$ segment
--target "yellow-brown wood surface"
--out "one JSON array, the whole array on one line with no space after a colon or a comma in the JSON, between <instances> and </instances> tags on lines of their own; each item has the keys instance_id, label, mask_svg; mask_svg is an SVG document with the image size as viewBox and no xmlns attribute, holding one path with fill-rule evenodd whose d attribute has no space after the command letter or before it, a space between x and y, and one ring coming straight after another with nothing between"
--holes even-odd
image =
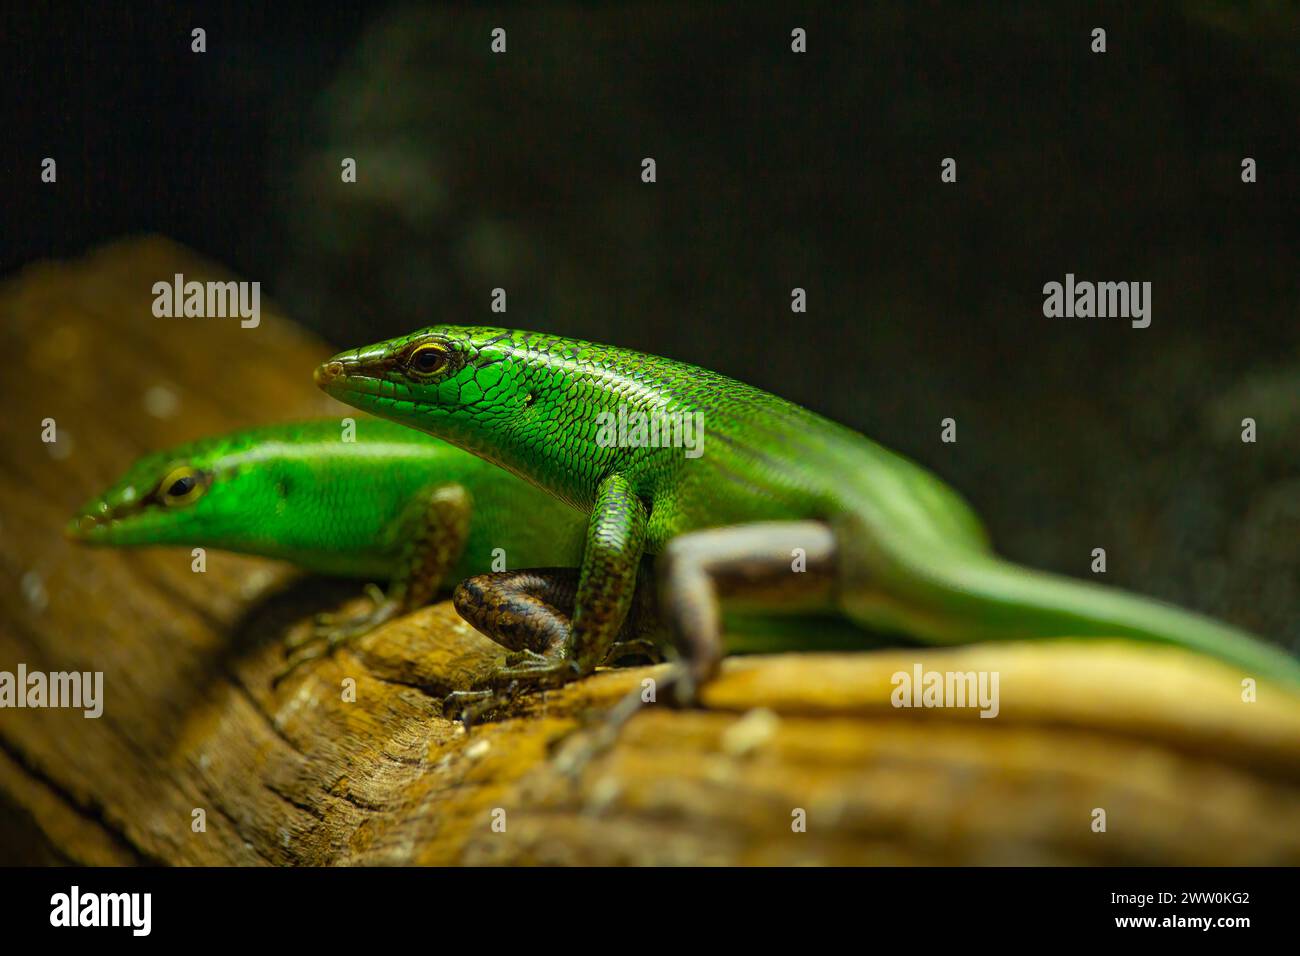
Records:
<instances>
[{"instance_id":1,"label":"yellow-brown wood surface","mask_svg":"<svg viewBox=\"0 0 1300 956\"><path fill-rule=\"evenodd\" d=\"M65 541L59 531L74 509L145 451L222 430L303 416L347 413L315 391L310 371L328 348L267 308L256 330L229 319L160 319L151 315L152 284L182 272L187 279L224 277L223 270L162 239L117 242L77 262L35 264L0 287L0 399L0 669L103 671L104 716L59 709L0 709L0 861L110 864L803 863L1300 863L1300 703L1265 683L1256 702L1243 702L1239 672L1170 650L1073 643L733 659L695 712L647 706L610 748L572 770L596 717L656 670L606 671L561 691L521 699L508 719L465 732L441 715L440 698L494 665L501 654L443 603L395 623L272 688L285 635L355 595L356 586L306 577L273 562L210 553L206 573L194 573L186 550L91 551ZM997 671L1001 713L893 708L891 676L920 662L926 670ZM40 441L46 418L57 422L57 444ZM205 832L191 827L197 809L207 818Z\"/></svg>"}]
</instances>

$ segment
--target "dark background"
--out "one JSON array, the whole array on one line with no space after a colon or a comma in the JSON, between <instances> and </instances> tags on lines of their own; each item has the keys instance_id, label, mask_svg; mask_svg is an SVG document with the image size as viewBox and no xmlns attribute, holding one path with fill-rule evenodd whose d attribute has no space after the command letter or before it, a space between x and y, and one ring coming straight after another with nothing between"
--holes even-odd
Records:
<instances>
[{"instance_id":1,"label":"dark background","mask_svg":"<svg viewBox=\"0 0 1300 956\"><path fill-rule=\"evenodd\" d=\"M1300 182L1297 173L1300 12L1288 3L1168 3L1109 5L887 3L853 11L834 4L572 6L543 10L408 5L248 11L140 6L0 12L5 67L1 268L7 274L38 258L74 256L119 235L162 232L259 281L288 314L343 347L442 321L532 327L639 348L712 367L810 406L916 458L958 487L986 517L1001 551L1028 563L1086 576L1092 548L1107 548L1110 582L1201 608L1300 648ZM1041 286L1070 272L1084 280L1153 282L1153 323L1142 331L1119 319L1044 319ZM58 159L58 184L38 182L43 156ZM492 27L508 30L508 54L488 52ZM489 312L490 290L508 290L507 316ZM342 157L358 159L359 182L340 183ZM792 287L808 290L808 314L790 313ZM808 54L790 52L790 29L808 30ZM942 418L958 420L958 444L939 442ZM1259 421L1259 443L1239 441L1244 416ZM940 183L940 161L957 159L958 183ZM190 53L192 27L207 29L207 53ZM657 159L658 183L639 181L644 156ZM1108 53L1092 54L1090 31L1106 28ZM1259 182L1242 184L1240 161L1257 160Z\"/></svg>"}]
</instances>

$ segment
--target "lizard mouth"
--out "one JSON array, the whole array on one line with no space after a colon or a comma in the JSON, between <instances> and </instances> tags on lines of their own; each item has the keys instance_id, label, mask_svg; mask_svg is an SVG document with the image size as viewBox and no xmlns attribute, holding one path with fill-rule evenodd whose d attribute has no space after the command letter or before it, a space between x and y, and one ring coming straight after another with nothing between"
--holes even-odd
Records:
<instances>
[{"instance_id":1,"label":"lizard mouth","mask_svg":"<svg viewBox=\"0 0 1300 956\"><path fill-rule=\"evenodd\" d=\"M365 354L358 350L336 355L316 368L313 374L314 380L318 387L330 394L353 393L376 395L380 393L385 382L382 374L389 366L381 357Z\"/></svg>"},{"instance_id":2,"label":"lizard mouth","mask_svg":"<svg viewBox=\"0 0 1300 956\"><path fill-rule=\"evenodd\" d=\"M112 496L101 498L87 505L63 527L64 536L70 540L89 544L102 543L110 539L135 518L148 512L151 503L156 501L157 496L154 492L138 498L133 491L127 496L120 497Z\"/></svg>"},{"instance_id":3,"label":"lizard mouth","mask_svg":"<svg viewBox=\"0 0 1300 956\"><path fill-rule=\"evenodd\" d=\"M360 397L371 399L396 398L400 390L400 386L387 376L396 365L392 358L381 353L358 350L339 354L318 366L313 373L315 384L328 394L349 404L358 404L350 398ZM402 400L418 406L429 404L405 395Z\"/></svg>"},{"instance_id":4,"label":"lizard mouth","mask_svg":"<svg viewBox=\"0 0 1300 956\"><path fill-rule=\"evenodd\" d=\"M317 368L313 377L317 385L329 395L346 401L347 396L379 397L383 392L383 387L387 384L384 379L352 371L345 371L335 368L339 363L335 362L328 362Z\"/></svg>"}]
</instances>

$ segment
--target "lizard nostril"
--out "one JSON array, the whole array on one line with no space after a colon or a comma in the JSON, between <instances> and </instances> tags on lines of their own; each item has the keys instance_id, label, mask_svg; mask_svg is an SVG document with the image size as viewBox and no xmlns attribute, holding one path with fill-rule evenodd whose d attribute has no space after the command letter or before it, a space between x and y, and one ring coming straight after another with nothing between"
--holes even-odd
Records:
<instances>
[{"instance_id":1,"label":"lizard nostril","mask_svg":"<svg viewBox=\"0 0 1300 956\"><path fill-rule=\"evenodd\" d=\"M315 384L323 386L331 382L342 375L344 368L342 363L338 361L330 361L316 368L314 375Z\"/></svg>"}]
</instances>

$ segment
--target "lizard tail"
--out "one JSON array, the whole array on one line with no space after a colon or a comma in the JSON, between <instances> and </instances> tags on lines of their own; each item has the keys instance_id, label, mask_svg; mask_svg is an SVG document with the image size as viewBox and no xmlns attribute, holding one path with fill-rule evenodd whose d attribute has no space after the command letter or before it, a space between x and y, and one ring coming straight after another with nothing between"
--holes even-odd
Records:
<instances>
[{"instance_id":1,"label":"lizard tail","mask_svg":"<svg viewBox=\"0 0 1300 956\"><path fill-rule=\"evenodd\" d=\"M1117 590L1019 566L996 557L971 554L931 556L932 560L883 560L878 551L873 570L882 587L849 614L860 619L882 617L929 642L951 644L988 640L1063 637L1115 637L1173 645L1206 654L1247 670L1247 676L1265 676L1300 688L1300 661L1281 648L1211 618L1158 601Z\"/></svg>"}]
</instances>

